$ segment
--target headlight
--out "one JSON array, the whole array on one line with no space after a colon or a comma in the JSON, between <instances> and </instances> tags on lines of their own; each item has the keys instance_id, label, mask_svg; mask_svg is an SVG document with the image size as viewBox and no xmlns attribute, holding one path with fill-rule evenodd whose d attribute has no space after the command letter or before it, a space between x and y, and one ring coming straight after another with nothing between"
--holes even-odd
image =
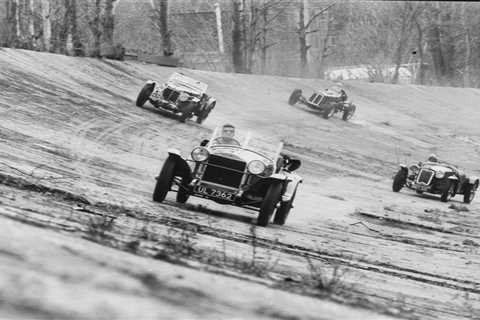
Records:
<instances>
[{"instance_id":1,"label":"headlight","mask_svg":"<svg viewBox=\"0 0 480 320\"><path fill-rule=\"evenodd\" d=\"M207 149L202 147L197 147L192 150L191 155L192 159L195 161L201 162L207 160L209 156L209 153Z\"/></svg>"},{"instance_id":2,"label":"headlight","mask_svg":"<svg viewBox=\"0 0 480 320\"><path fill-rule=\"evenodd\" d=\"M440 179L441 179L445 176L445 172L439 171L438 170L435 174L435 178Z\"/></svg>"},{"instance_id":3,"label":"headlight","mask_svg":"<svg viewBox=\"0 0 480 320\"><path fill-rule=\"evenodd\" d=\"M265 165L262 161L258 160L254 160L250 162L249 163L247 167L248 171L252 174L256 174L257 175L262 174L265 170L266 166Z\"/></svg>"},{"instance_id":4,"label":"headlight","mask_svg":"<svg viewBox=\"0 0 480 320\"><path fill-rule=\"evenodd\" d=\"M178 100L180 101L184 101L188 100L189 96L187 93L183 92L182 91L179 95Z\"/></svg>"}]
</instances>

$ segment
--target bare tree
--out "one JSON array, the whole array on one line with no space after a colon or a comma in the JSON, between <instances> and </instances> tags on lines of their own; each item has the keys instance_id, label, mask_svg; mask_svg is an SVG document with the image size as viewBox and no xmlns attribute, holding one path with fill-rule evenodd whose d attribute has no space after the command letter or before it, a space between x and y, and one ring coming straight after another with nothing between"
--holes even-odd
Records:
<instances>
[{"instance_id":1,"label":"bare tree","mask_svg":"<svg viewBox=\"0 0 480 320\"><path fill-rule=\"evenodd\" d=\"M417 15L414 20L415 25L417 32L417 48L413 54L418 54L419 59L418 60L418 67L415 80L416 84L425 84L425 80L426 68L424 53L426 48L426 43L424 43L424 33L423 28L419 21L419 16Z\"/></svg>"},{"instance_id":2,"label":"bare tree","mask_svg":"<svg viewBox=\"0 0 480 320\"><path fill-rule=\"evenodd\" d=\"M43 44L46 51L50 51L51 47L51 30L50 9L50 1L48 0L42 0L41 4L41 8L42 12L41 11L42 21L42 32Z\"/></svg>"},{"instance_id":3,"label":"bare tree","mask_svg":"<svg viewBox=\"0 0 480 320\"><path fill-rule=\"evenodd\" d=\"M408 39L411 33L412 28L417 15L419 14L421 9L417 6L415 7L409 2L404 2L401 6L399 15L400 17L400 29L399 36L395 52L394 60L395 68L392 78L391 82L395 84L398 83L399 77L399 70L402 62L402 58L404 54L406 45L408 44Z\"/></svg>"},{"instance_id":4,"label":"bare tree","mask_svg":"<svg viewBox=\"0 0 480 320\"><path fill-rule=\"evenodd\" d=\"M233 4L232 13L233 28L232 31L232 53L233 67L235 72L240 73L245 72L245 62L244 57L243 50L245 46L244 29L244 0L232 0L232 6Z\"/></svg>"},{"instance_id":5,"label":"bare tree","mask_svg":"<svg viewBox=\"0 0 480 320\"><path fill-rule=\"evenodd\" d=\"M69 9L68 9L70 20L70 30L73 47L73 52L75 56L85 56L85 51L84 46L81 40L80 33L78 27L77 3L77 0L68 0Z\"/></svg>"},{"instance_id":6,"label":"bare tree","mask_svg":"<svg viewBox=\"0 0 480 320\"><path fill-rule=\"evenodd\" d=\"M463 87L471 87L471 31L469 22L467 19L467 13L465 9L465 3L462 3L462 25L464 30L465 36L465 53L464 57L463 80Z\"/></svg>"},{"instance_id":7,"label":"bare tree","mask_svg":"<svg viewBox=\"0 0 480 320\"><path fill-rule=\"evenodd\" d=\"M96 57L100 57L101 55L101 39L102 35L101 20L101 0L95 0L95 4L93 8L93 15L91 19L89 19L88 24L93 35L94 40L93 49L91 56Z\"/></svg>"},{"instance_id":8,"label":"bare tree","mask_svg":"<svg viewBox=\"0 0 480 320\"><path fill-rule=\"evenodd\" d=\"M168 21L169 13L169 7L168 0L152 0L152 5L154 10L153 21L158 28L161 36L162 42L162 48L164 56L172 56L174 52L172 42L172 33L169 27L169 19Z\"/></svg>"},{"instance_id":9,"label":"bare tree","mask_svg":"<svg viewBox=\"0 0 480 320\"><path fill-rule=\"evenodd\" d=\"M6 13L7 31L6 44L10 47L14 47L18 46L20 36L19 19L19 15L18 0L8 0L6 4Z\"/></svg>"},{"instance_id":10,"label":"bare tree","mask_svg":"<svg viewBox=\"0 0 480 320\"><path fill-rule=\"evenodd\" d=\"M324 8L313 14L308 18L304 17L306 16L305 0L301 0L299 6L299 19L298 26L296 30L298 36L299 42L300 64L303 73L305 72L308 63L308 59L307 57L308 51L311 47L307 41L307 35L315 33L321 31L321 29L311 29L312 25L315 21L319 17L332 7L333 7L335 3L331 3Z\"/></svg>"}]
</instances>

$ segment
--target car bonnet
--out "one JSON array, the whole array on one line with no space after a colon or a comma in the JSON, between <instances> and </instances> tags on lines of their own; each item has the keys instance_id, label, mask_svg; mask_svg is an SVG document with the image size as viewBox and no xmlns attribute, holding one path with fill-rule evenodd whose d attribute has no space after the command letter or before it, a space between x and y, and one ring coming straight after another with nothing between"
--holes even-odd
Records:
<instances>
[{"instance_id":1,"label":"car bonnet","mask_svg":"<svg viewBox=\"0 0 480 320\"><path fill-rule=\"evenodd\" d=\"M206 92L208 85L199 81L193 79L179 73L174 73L167 82L167 86L176 89L180 91L184 91L195 94L200 95Z\"/></svg>"}]
</instances>

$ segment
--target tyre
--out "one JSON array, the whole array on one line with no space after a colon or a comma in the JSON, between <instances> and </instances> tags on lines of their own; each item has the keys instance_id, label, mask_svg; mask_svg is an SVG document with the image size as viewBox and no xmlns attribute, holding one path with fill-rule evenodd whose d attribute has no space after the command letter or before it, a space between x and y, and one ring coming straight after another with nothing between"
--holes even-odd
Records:
<instances>
[{"instance_id":1,"label":"tyre","mask_svg":"<svg viewBox=\"0 0 480 320\"><path fill-rule=\"evenodd\" d=\"M186 203L190 196L190 193L188 189L188 184L187 186L184 182L184 178L182 178L182 182L180 183L178 191L176 197L176 202L181 203Z\"/></svg>"},{"instance_id":2,"label":"tyre","mask_svg":"<svg viewBox=\"0 0 480 320\"><path fill-rule=\"evenodd\" d=\"M453 182L449 182L449 184L445 191L441 194L441 196L440 200L443 202L448 202L452 197L455 191L455 183Z\"/></svg>"},{"instance_id":3,"label":"tyre","mask_svg":"<svg viewBox=\"0 0 480 320\"><path fill-rule=\"evenodd\" d=\"M393 181L392 187L392 191L394 192L398 192L402 189L406 182L407 177L407 173L405 169L400 169L396 174Z\"/></svg>"},{"instance_id":4,"label":"tyre","mask_svg":"<svg viewBox=\"0 0 480 320\"><path fill-rule=\"evenodd\" d=\"M420 190L416 190L415 192L417 193L415 194L422 195L424 192Z\"/></svg>"},{"instance_id":5,"label":"tyre","mask_svg":"<svg viewBox=\"0 0 480 320\"><path fill-rule=\"evenodd\" d=\"M296 104L299 100L302 94L302 90L300 89L295 89L290 96L288 102L291 106L292 105Z\"/></svg>"},{"instance_id":6,"label":"tyre","mask_svg":"<svg viewBox=\"0 0 480 320\"><path fill-rule=\"evenodd\" d=\"M153 201L158 202L163 202L168 192L170 191L172 183L173 182L176 163L175 159L173 157L169 156L166 160L157 179L156 185L153 194Z\"/></svg>"},{"instance_id":7,"label":"tyre","mask_svg":"<svg viewBox=\"0 0 480 320\"><path fill-rule=\"evenodd\" d=\"M188 102L184 102L183 104L179 106L180 111L181 109L181 114L179 119L182 123L186 122L187 119L191 118L193 114L193 110L196 104Z\"/></svg>"},{"instance_id":8,"label":"tyre","mask_svg":"<svg viewBox=\"0 0 480 320\"><path fill-rule=\"evenodd\" d=\"M472 202L474 200L476 192L477 187L474 185L469 184L466 188L464 192L464 195L463 202L468 204Z\"/></svg>"},{"instance_id":9,"label":"tyre","mask_svg":"<svg viewBox=\"0 0 480 320\"><path fill-rule=\"evenodd\" d=\"M356 109L356 107L355 105L351 105L345 109L343 113L342 120L347 121L351 119L355 113Z\"/></svg>"},{"instance_id":10,"label":"tyre","mask_svg":"<svg viewBox=\"0 0 480 320\"><path fill-rule=\"evenodd\" d=\"M328 119L332 117L335 113L335 106L327 106L324 110L322 114L323 118Z\"/></svg>"},{"instance_id":11,"label":"tyre","mask_svg":"<svg viewBox=\"0 0 480 320\"><path fill-rule=\"evenodd\" d=\"M295 190L290 201L285 202L281 202L280 206L277 210L274 217L273 223L276 224L280 225L284 225L288 217L290 211L293 206L293 202L296 194L296 190Z\"/></svg>"},{"instance_id":12,"label":"tyre","mask_svg":"<svg viewBox=\"0 0 480 320\"><path fill-rule=\"evenodd\" d=\"M263 200L260 208L260 212L257 219L257 225L265 227L267 226L273 213L274 213L276 206L280 199L281 195L282 187L282 183L272 183L269 187L264 199Z\"/></svg>"},{"instance_id":13,"label":"tyre","mask_svg":"<svg viewBox=\"0 0 480 320\"><path fill-rule=\"evenodd\" d=\"M138 95L136 101L136 106L139 107L143 107L143 106L148 100L154 89L154 84L145 84Z\"/></svg>"},{"instance_id":14,"label":"tyre","mask_svg":"<svg viewBox=\"0 0 480 320\"><path fill-rule=\"evenodd\" d=\"M212 104L208 106L198 115L197 116L196 122L199 124L203 123L203 122L208 116L211 111L215 106L216 103L214 101Z\"/></svg>"}]
</instances>

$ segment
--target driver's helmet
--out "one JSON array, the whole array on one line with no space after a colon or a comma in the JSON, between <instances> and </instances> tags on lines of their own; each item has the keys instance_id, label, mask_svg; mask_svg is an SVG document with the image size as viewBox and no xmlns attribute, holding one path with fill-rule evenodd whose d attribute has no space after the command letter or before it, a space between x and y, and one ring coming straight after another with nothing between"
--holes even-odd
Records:
<instances>
[{"instance_id":1,"label":"driver's helmet","mask_svg":"<svg viewBox=\"0 0 480 320\"><path fill-rule=\"evenodd\" d=\"M427 160L430 162L438 162L438 158L435 154L431 154L428 158Z\"/></svg>"}]
</instances>

